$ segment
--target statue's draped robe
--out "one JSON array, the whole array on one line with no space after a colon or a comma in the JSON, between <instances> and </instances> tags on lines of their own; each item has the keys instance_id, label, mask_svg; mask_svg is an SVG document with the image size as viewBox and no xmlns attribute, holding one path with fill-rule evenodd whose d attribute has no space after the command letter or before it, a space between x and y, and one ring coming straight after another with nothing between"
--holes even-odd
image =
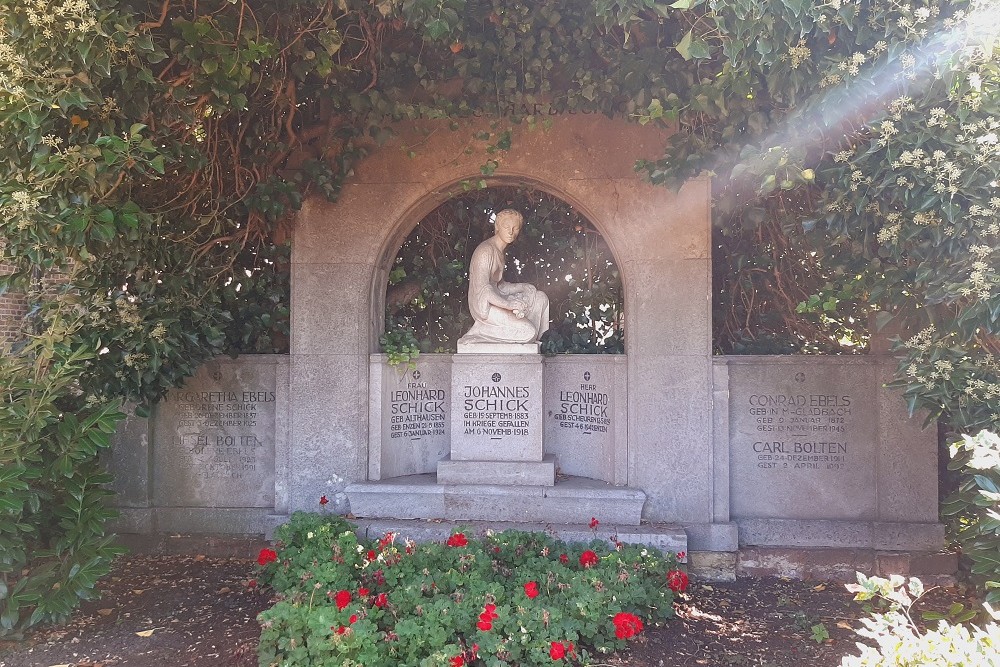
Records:
<instances>
[{"instance_id":1,"label":"statue's draped robe","mask_svg":"<svg viewBox=\"0 0 1000 667\"><path fill-rule=\"evenodd\" d=\"M505 263L504 253L488 240L481 243L474 252L470 263L468 300L470 312L475 320L474 326L459 340L464 344L504 342L515 343L534 343L549 327L549 304L547 296L528 283L503 283L502 279ZM526 305L524 318L518 318L513 312L490 303L489 295L495 292L524 301Z\"/></svg>"}]
</instances>

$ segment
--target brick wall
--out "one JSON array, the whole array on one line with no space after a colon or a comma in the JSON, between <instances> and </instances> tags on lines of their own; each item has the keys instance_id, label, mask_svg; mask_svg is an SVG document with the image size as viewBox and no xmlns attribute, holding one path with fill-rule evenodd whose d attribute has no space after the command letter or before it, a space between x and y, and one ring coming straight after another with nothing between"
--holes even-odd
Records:
<instances>
[{"instance_id":1,"label":"brick wall","mask_svg":"<svg viewBox=\"0 0 1000 667\"><path fill-rule=\"evenodd\" d=\"M20 337L24 319L28 311L28 302L26 294L15 292L8 292L0 295L0 348L7 348ZM11 265L0 262L0 274L9 274L12 270Z\"/></svg>"}]
</instances>

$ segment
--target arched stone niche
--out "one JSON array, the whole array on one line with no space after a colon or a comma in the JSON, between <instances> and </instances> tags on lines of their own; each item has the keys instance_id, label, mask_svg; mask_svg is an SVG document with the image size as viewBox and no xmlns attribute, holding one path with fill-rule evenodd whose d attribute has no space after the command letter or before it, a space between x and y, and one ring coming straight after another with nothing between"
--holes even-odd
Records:
<instances>
[{"instance_id":1,"label":"arched stone niche","mask_svg":"<svg viewBox=\"0 0 1000 667\"><path fill-rule=\"evenodd\" d=\"M636 158L658 156L667 137L662 131L600 116L558 116L547 131L515 124L513 147L501 155L491 184L526 182L566 200L590 219L606 239L620 267L624 287L627 345L623 475L614 481L645 492L644 519L684 524L692 537L720 532L727 536L719 550L729 550L728 486L715 488L713 479L728 480L728 470L717 470L712 450L710 210L708 178L694 179L677 192L647 184L632 168ZM395 139L375 150L358 165L336 204L315 198L307 201L297 218L293 236L289 487L286 492L290 509L312 509L321 493L330 496L338 510L349 510L345 485L370 478L373 433L369 430L370 355L378 351L377 340L382 330L386 277L398 247L418 221L451 196L463 179L480 179L480 165L489 157L471 137L490 125L477 120L450 131L447 121L425 121L403 127ZM728 524L724 532L712 529L718 523Z\"/></svg>"}]
</instances>

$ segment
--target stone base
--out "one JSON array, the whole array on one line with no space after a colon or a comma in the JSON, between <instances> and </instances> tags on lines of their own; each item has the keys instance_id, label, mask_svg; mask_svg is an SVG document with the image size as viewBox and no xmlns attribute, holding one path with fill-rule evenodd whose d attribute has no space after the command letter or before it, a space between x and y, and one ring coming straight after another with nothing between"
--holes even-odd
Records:
<instances>
[{"instance_id":1,"label":"stone base","mask_svg":"<svg viewBox=\"0 0 1000 667\"><path fill-rule=\"evenodd\" d=\"M890 551L937 551L944 548L945 530L943 524L933 523L821 520L761 519L734 519L739 526L739 546L776 546L854 548Z\"/></svg>"},{"instance_id":2,"label":"stone base","mask_svg":"<svg viewBox=\"0 0 1000 667\"><path fill-rule=\"evenodd\" d=\"M437 472L437 484L470 484L538 486L553 486L555 482L555 460L553 456L545 456L542 462L524 461L453 461L447 458L438 463Z\"/></svg>"},{"instance_id":3,"label":"stone base","mask_svg":"<svg viewBox=\"0 0 1000 667\"><path fill-rule=\"evenodd\" d=\"M757 547L744 547L739 550L736 568L738 577L778 576L802 580L815 580L856 582L856 572L885 577L893 575L911 576L919 578L926 586L937 585L947 586L954 585L958 566L958 554L926 551L882 551L870 549L835 548Z\"/></svg>"},{"instance_id":4,"label":"stone base","mask_svg":"<svg viewBox=\"0 0 1000 667\"><path fill-rule=\"evenodd\" d=\"M539 354L540 350L540 343L536 342L532 343L463 343L460 338L457 344L457 354Z\"/></svg>"},{"instance_id":5,"label":"stone base","mask_svg":"<svg viewBox=\"0 0 1000 667\"><path fill-rule=\"evenodd\" d=\"M409 539L419 542L444 541L456 530L462 530L469 534L483 535L488 531L498 532L508 530L543 532L569 543L588 543L596 539L610 544L612 537L625 544L641 544L676 554L685 553L679 562L688 562L686 534L682 527L669 525L653 526L608 526L603 520L597 530L591 530L587 524L572 524L558 525L539 523L511 522L437 522L429 523L425 521L389 519L363 519L351 521L359 526L358 533L370 539L378 539L390 531L400 539Z\"/></svg>"},{"instance_id":6,"label":"stone base","mask_svg":"<svg viewBox=\"0 0 1000 667\"><path fill-rule=\"evenodd\" d=\"M115 536L115 543L126 548L132 553L155 555L201 555L220 558L256 559L261 549L271 546L269 539L258 535L233 535L161 533L151 534L119 534Z\"/></svg>"},{"instance_id":7,"label":"stone base","mask_svg":"<svg viewBox=\"0 0 1000 667\"><path fill-rule=\"evenodd\" d=\"M287 521L287 516L275 513L272 508L204 508L161 507L157 508L116 508L120 516L108 523L109 532L150 535L158 533L220 535L259 535L269 538L277 526Z\"/></svg>"},{"instance_id":8,"label":"stone base","mask_svg":"<svg viewBox=\"0 0 1000 667\"><path fill-rule=\"evenodd\" d=\"M600 481L583 478L570 478L554 486L438 485L435 475L414 475L380 482L366 482L351 484L345 489L354 516L364 518L421 519L440 519L454 521L537 522L560 524L577 524L598 517L603 524L618 526L638 526L646 494L634 488L616 487Z\"/></svg>"}]
</instances>

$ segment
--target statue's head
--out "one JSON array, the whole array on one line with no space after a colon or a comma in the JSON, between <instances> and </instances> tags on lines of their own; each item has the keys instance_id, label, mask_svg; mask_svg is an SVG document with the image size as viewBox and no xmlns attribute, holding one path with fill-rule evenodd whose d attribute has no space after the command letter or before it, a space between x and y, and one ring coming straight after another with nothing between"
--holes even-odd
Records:
<instances>
[{"instance_id":1,"label":"statue's head","mask_svg":"<svg viewBox=\"0 0 1000 667\"><path fill-rule=\"evenodd\" d=\"M506 209L497 213L495 219L495 233L500 236L503 241L508 244L512 243L517 237L524 223L523 217L521 213L513 209Z\"/></svg>"}]
</instances>

